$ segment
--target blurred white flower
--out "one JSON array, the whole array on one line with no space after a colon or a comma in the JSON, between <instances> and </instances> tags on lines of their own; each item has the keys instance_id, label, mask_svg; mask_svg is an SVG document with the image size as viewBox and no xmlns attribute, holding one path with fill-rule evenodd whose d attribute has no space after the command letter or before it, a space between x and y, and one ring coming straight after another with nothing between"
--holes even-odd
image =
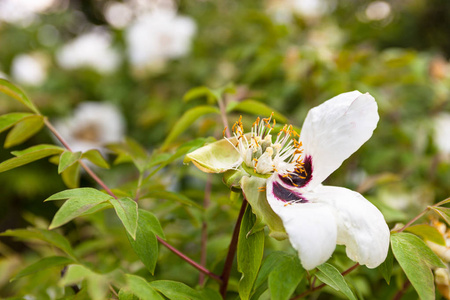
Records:
<instances>
[{"instance_id":1,"label":"blurred white flower","mask_svg":"<svg viewBox=\"0 0 450 300\"><path fill-rule=\"evenodd\" d=\"M27 26L31 24L35 19L37 14L43 12L48 9L58 1L52 0L0 0L0 21L4 21L10 23L12 23L23 26Z\"/></svg>"},{"instance_id":2,"label":"blurred white flower","mask_svg":"<svg viewBox=\"0 0 450 300\"><path fill-rule=\"evenodd\" d=\"M47 78L47 62L44 56L37 54L20 54L13 59L11 69L11 75L14 81L20 84L32 86L37 86L43 84Z\"/></svg>"},{"instance_id":3,"label":"blurred white flower","mask_svg":"<svg viewBox=\"0 0 450 300\"><path fill-rule=\"evenodd\" d=\"M101 30L95 30L93 31L79 36L65 45L64 47L57 52L57 60L61 67L69 70L86 67L91 68L102 74L106 74L114 72L118 68L121 59L117 50L112 47L111 42L111 37L108 32Z\"/></svg>"},{"instance_id":4,"label":"blurred white flower","mask_svg":"<svg viewBox=\"0 0 450 300\"><path fill-rule=\"evenodd\" d=\"M442 112L435 118L434 129L434 142L437 147L439 152L445 160L450 161L450 113Z\"/></svg>"},{"instance_id":5,"label":"blurred white flower","mask_svg":"<svg viewBox=\"0 0 450 300\"><path fill-rule=\"evenodd\" d=\"M377 21L382 20L386 18L390 15L391 11L391 6L388 2L382 1L375 1L370 3L367 7L365 11L366 18L372 21Z\"/></svg>"},{"instance_id":6,"label":"blurred white flower","mask_svg":"<svg viewBox=\"0 0 450 300\"><path fill-rule=\"evenodd\" d=\"M273 16L274 20L281 23L286 23L291 21L293 15L298 15L308 20L315 19L319 18L329 12L334 3L333 1L315 0L269 0L267 7L269 14Z\"/></svg>"},{"instance_id":7,"label":"blurred white flower","mask_svg":"<svg viewBox=\"0 0 450 300\"><path fill-rule=\"evenodd\" d=\"M112 104L105 102L82 102L75 110L73 116L64 119L56 120L54 124L58 132L62 135L73 151L86 151L90 149L96 149L103 151L106 144L123 141L125 129L125 121L119 110Z\"/></svg>"},{"instance_id":8,"label":"blurred white flower","mask_svg":"<svg viewBox=\"0 0 450 300\"><path fill-rule=\"evenodd\" d=\"M191 44L191 40L196 30L196 23L189 17L176 15L173 11L167 10L158 10L141 16L130 26L126 32L126 40L128 48L129 59L134 67L141 68L151 67L163 63L167 60L184 56L189 52Z\"/></svg>"}]
</instances>

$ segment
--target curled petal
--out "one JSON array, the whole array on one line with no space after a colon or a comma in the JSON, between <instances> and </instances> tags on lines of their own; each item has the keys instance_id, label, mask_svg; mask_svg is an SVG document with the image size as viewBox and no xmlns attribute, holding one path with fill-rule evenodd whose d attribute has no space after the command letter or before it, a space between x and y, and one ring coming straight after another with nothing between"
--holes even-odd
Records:
<instances>
[{"instance_id":1,"label":"curled petal","mask_svg":"<svg viewBox=\"0 0 450 300\"><path fill-rule=\"evenodd\" d=\"M305 269L310 270L327 261L331 256L335 248L337 239L337 229L335 217L332 211L327 205L319 203L283 202L279 197L274 194L273 186L278 183L273 176L268 180L267 187L267 199L269 204L273 210L281 219L289 238L290 243L298 252L301 263Z\"/></svg>"},{"instance_id":2,"label":"curled petal","mask_svg":"<svg viewBox=\"0 0 450 300\"><path fill-rule=\"evenodd\" d=\"M188 163L192 161L201 171L208 173L222 173L228 170L237 168L242 163L242 159L238 151L233 147L232 143L236 145L236 138L231 138L228 140L223 139L204 146L186 155L183 163Z\"/></svg>"},{"instance_id":3,"label":"curled petal","mask_svg":"<svg viewBox=\"0 0 450 300\"><path fill-rule=\"evenodd\" d=\"M376 126L379 119L376 102L370 94L362 94L358 91L355 91L341 94L310 110L304 122L301 133L300 138L304 148L304 157L312 157L312 178L307 187L311 189L323 182L327 177L341 165L343 161L362 146L371 136Z\"/></svg>"},{"instance_id":4,"label":"curled petal","mask_svg":"<svg viewBox=\"0 0 450 300\"><path fill-rule=\"evenodd\" d=\"M304 195L304 197L314 202L323 204L333 208L337 223L337 244L345 245L347 256L351 259L370 268L374 268L381 264L386 258L389 246L390 232L385 220L380 211L370 202L364 198L361 194L341 187L325 186L319 186L313 191Z\"/></svg>"}]
</instances>

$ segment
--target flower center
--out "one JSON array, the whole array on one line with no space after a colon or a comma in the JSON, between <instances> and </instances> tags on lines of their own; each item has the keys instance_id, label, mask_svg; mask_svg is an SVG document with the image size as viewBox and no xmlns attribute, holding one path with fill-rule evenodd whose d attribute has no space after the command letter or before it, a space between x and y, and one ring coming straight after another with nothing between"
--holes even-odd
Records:
<instances>
[{"instance_id":1,"label":"flower center","mask_svg":"<svg viewBox=\"0 0 450 300\"><path fill-rule=\"evenodd\" d=\"M233 134L237 141L236 143L232 143L229 139L227 139L240 154L246 167L251 168L257 173L262 174L271 174L275 172L287 177L291 174L306 176L306 171L303 165L302 155L302 143L298 141L299 135L294 129L292 125L284 125L277 135L275 141L272 140L272 135L270 134L275 127L276 123L272 113L271 117L260 119L259 116L253 124L250 133L244 134L242 119L242 115L232 128Z\"/></svg>"},{"instance_id":2,"label":"flower center","mask_svg":"<svg viewBox=\"0 0 450 300\"><path fill-rule=\"evenodd\" d=\"M100 131L97 124L92 123L88 123L83 126L82 126L74 133L74 137L77 139L89 142L98 142L100 138Z\"/></svg>"}]
</instances>

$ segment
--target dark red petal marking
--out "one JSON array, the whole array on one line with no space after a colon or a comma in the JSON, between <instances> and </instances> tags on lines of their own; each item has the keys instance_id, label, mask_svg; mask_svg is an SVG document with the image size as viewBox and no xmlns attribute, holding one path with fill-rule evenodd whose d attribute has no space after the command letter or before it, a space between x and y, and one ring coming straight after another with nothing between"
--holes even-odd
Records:
<instances>
[{"instance_id":1,"label":"dark red petal marking","mask_svg":"<svg viewBox=\"0 0 450 300\"><path fill-rule=\"evenodd\" d=\"M302 197L301 194L297 193L294 191L284 187L283 185L279 183L274 181L273 184L272 192L275 197L279 200L285 202L289 202L304 203L309 202L309 201Z\"/></svg>"},{"instance_id":2,"label":"dark red petal marking","mask_svg":"<svg viewBox=\"0 0 450 300\"><path fill-rule=\"evenodd\" d=\"M290 186L299 188L304 186L308 184L312 178L313 167L312 164L312 157L310 156L306 156L303 162L303 170L299 172L297 170L293 173L291 173L289 177L280 175L279 176L282 182Z\"/></svg>"}]
</instances>

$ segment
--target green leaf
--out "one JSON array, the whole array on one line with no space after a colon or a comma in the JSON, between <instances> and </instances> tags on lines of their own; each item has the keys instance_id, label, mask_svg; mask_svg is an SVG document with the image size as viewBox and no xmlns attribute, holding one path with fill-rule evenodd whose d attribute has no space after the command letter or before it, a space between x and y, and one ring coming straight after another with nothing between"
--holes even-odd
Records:
<instances>
[{"instance_id":1,"label":"green leaf","mask_svg":"<svg viewBox=\"0 0 450 300\"><path fill-rule=\"evenodd\" d=\"M173 192L162 190L152 190L145 194L145 197L149 197L154 198L169 200L178 202L184 205L191 206L195 207L203 211L203 207L199 204L195 202L187 197L181 194Z\"/></svg>"},{"instance_id":2,"label":"green leaf","mask_svg":"<svg viewBox=\"0 0 450 300\"><path fill-rule=\"evenodd\" d=\"M427 224L422 224L418 225L410 226L404 230L415 234L425 240L428 240L435 243L439 245L446 246L446 242L444 238L440 232L434 227Z\"/></svg>"},{"instance_id":3,"label":"green leaf","mask_svg":"<svg viewBox=\"0 0 450 300\"><path fill-rule=\"evenodd\" d=\"M432 271L431 272L430 266L445 268L445 266L437 256L419 237L409 233L400 232L391 235L391 245L393 253L407 277L415 289L422 300L435 299L435 289Z\"/></svg>"},{"instance_id":4,"label":"green leaf","mask_svg":"<svg viewBox=\"0 0 450 300\"><path fill-rule=\"evenodd\" d=\"M227 113L234 111L239 111L255 115L257 116L268 117L273 113L275 113L273 117L277 122L285 124L288 123L288 119L283 115L265 104L258 101L249 99L250 100L245 100L241 102L230 102L226 109Z\"/></svg>"},{"instance_id":5,"label":"green leaf","mask_svg":"<svg viewBox=\"0 0 450 300\"><path fill-rule=\"evenodd\" d=\"M431 206L430 208L432 209L440 215L445 221L449 226L450 224L450 208L444 207L435 207Z\"/></svg>"},{"instance_id":6,"label":"green leaf","mask_svg":"<svg viewBox=\"0 0 450 300\"><path fill-rule=\"evenodd\" d=\"M384 278L389 285L392 274L393 264L393 255L392 250L393 249L389 248L388 253L386 259L378 268L381 272Z\"/></svg>"},{"instance_id":7,"label":"green leaf","mask_svg":"<svg viewBox=\"0 0 450 300\"><path fill-rule=\"evenodd\" d=\"M201 297L199 292L180 282L165 280L154 281L150 282L150 286L171 300L197 300Z\"/></svg>"},{"instance_id":8,"label":"green leaf","mask_svg":"<svg viewBox=\"0 0 450 300\"><path fill-rule=\"evenodd\" d=\"M23 269L13 277L10 281L13 281L25 276L35 273L48 268L65 265L74 263L75 262L71 259L66 257L58 256L49 256L51 257L47 257L43 258L32 264Z\"/></svg>"},{"instance_id":9,"label":"green leaf","mask_svg":"<svg viewBox=\"0 0 450 300\"><path fill-rule=\"evenodd\" d=\"M247 206L245 213L242 220L238 238L237 259L238 271L242 273L238 288L239 294L241 298L247 300L251 295L252 289L258 274L263 255L264 245L264 231L259 231L252 234L249 234L256 221L256 217L252 212L251 206Z\"/></svg>"},{"instance_id":10,"label":"green leaf","mask_svg":"<svg viewBox=\"0 0 450 300\"><path fill-rule=\"evenodd\" d=\"M67 187L72 189L79 188L80 174L80 166L79 162L77 162L72 165L66 168L61 174L63 181Z\"/></svg>"},{"instance_id":11,"label":"green leaf","mask_svg":"<svg viewBox=\"0 0 450 300\"><path fill-rule=\"evenodd\" d=\"M143 300L164 300L164 298L158 293L155 290L144 278L135 275L127 274L126 275L128 284L128 288L130 292L131 292L138 297Z\"/></svg>"},{"instance_id":12,"label":"green leaf","mask_svg":"<svg viewBox=\"0 0 450 300\"><path fill-rule=\"evenodd\" d=\"M217 100L215 95L213 94L209 88L204 86L199 86L201 87L197 87L193 88L186 92L184 96L183 95L183 100L184 102L188 102L195 99L203 97L207 97L209 103L213 100L215 101Z\"/></svg>"},{"instance_id":13,"label":"green leaf","mask_svg":"<svg viewBox=\"0 0 450 300\"><path fill-rule=\"evenodd\" d=\"M49 229L53 229L65 224L77 217L92 213L96 211L95 207L100 204L107 201L112 197L108 195L91 188L83 188L79 189L67 190L56 194L45 200L46 201L53 200L68 199L60 208L55 215L50 225ZM97 208L101 209L102 207Z\"/></svg>"},{"instance_id":14,"label":"green leaf","mask_svg":"<svg viewBox=\"0 0 450 300\"><path fill-rule=\"evenodd\" d=\"M20 88L16 86L10 82L4 79L0 79L0 92L2 92L7 95L19 101L26 106L31 110L37 114L40 114L38 110L35 106Z\"/></svg>"},{"instance_id":15,"label":"green leaf","mask_svg":"<svg viewBox=\"0 0 450 300\"><path fill-rule=\"evenodd\" d=\"M109 201L113 206L115 210L117 215L121 221L125 228L128 233L134 239L136 239L136 234L138 222L138 208L137 203L128 197L117 199L110 197Z\"/></svg>"},{"instance_id":16,"label":"green leaf","mask_svg":"<svg viewBox=\"0 0 450 300\"><path fill-rule=\"evenodd\" d=\"M148 155L144 147L134 140L130 138L126 138L125 142L121 143L113 144L108 145L107 148L114 152L114 153L118 155L114 163L117 164L121 163L132 162L140 172L144 172L145 168L148 156Z\"/></svg>"},{"instance_id":17,"label":"green leaf","mask_svg":"<svg viewBox=\"0 0 450 300\"><path fill-rule=\"evenodd\" d=\"M140 259L153 276L158 256L158 243L157 239L155 235L155 231L163 233L158 220L154 215L147 211L140 209L139 208L138 228L137 226L136 237L134 240L128 233L128 238L133 249Z\"/></svg>"},{"instance_id":18,"label":"green leaf","mask_svg":"<svg viewBox=\"0 0 450 300\"><path fill-rule=\"evenodd\" d=\"M162 238L163 239L165 239L165 235L158 219L155 215L150 212L143 209L139 209L139 218L143 215L145 219L146 225L154 234Z\"/></svg>"},{"instance_id":19,"label":"green leaf","mask_svg":"<svg viewBox=\"0 0 450 300\"><path fill-rule=\"evenodd\" d=\"M218 108L210 106L197 106L185 112L181 117L175 124L169 133L164 142L161 148L163 150L167 149L172 142L192 124L199 118L204 115L209 114L219 114L220 112Z\"/></svg>"},{"instance_id":20,"label":"green leaf","mask_svg":"<svg viewBox=\"0 0 450 300\"><path fill-rule=\"evenodd\" d=\"M26 240L31 240L36 239L44 241L50 244L55 246L60 249L73 258L76 259L70 244L68 240L63 236L56 232L44 229L32 228L27 228L29 229L24 229L8 230L0 234L0 236L10 236L15 237Z\"/></svg>"},{"instance_id":21,"label":"green leaf","mask_svg":"<svg viewBox=\"0 0 450 300\"><path fill-rule=\"evenodd\" d=\"M81 158L83 159L87 159L94 164L102 168L109 169L110 167L108 163L103 157L99 150L95 149L92 149L82 154Z\"/></svg>"},{"instance_id":22,"label":"green leaf","mask_svg":"<svg viewBox=\"0 0 450 300\"><path fill-rule=\"evenodd\" d=\"M61 147L51 144L42 144L34 146L33 146L23 150L20 150L12 151L11 154L17 157L27 154L42 150L55 150L56 153L59 154L66 150L65 149Z\"/></svg>"},{"instance_id":23,"label":"green leaf","mask_svg":"<svg viewBox=\"0 0 450 300\"><path fill-rule=\"evenodd\" d=\"M0 116L0 132L2 132L13 126L17 123L25 118L32 116L34 115L30 113L10 113Z\"/></svg>"},{"instance_id":24,"label":"green leaf","mask_svg":"<svg viewBox=\"0 0 450 300\"><path fill-rule=\"evenodd\" d=\"M13 152L15 155L19 153L21 154L17 156L0 163L0 172L4 172L17 167L27 164L40 159L46 157L57 154L63 152L63 149L57 146L47 147L47 145L39 145L19 152L17 151Z\"/></svg>"},{"instance_id":25,"label":"green leaf","mask_svg":"<svg viewBox=\"0 0 450 300\"><path fill-rule=\"evenodd\" d=\"M317 278L318 278L323 282L338 291L342 292L348 299L357 300L353 292L349 287L347 283L342 275L336 268L329 264L325 263L317 267L320 271L316 273Z\"/></svg>"},{"instance_id":26,"label":"green leaf","mask_svg":"<svg viewBox=\"0 0 450 300\"><path fill-rule=\"evenodd\" d=\"M274 213L267 200L265 191L261 191L261 188L266 187L266 179L253 176L249 177L245 176L241 180L241 186L245 197L251 206L253 213L256 215L257 221L254 228L252 228L252 232L262 229L266 225L268 226L270 231L269 235L278 240L286 239L287 237L283 224L279 216Z\"/></svg>"},{"instance_id":27,"label":"green leaf","mask_svg":"<svg viewBox=\"0 0 450 300\"><path fill-rule=\"evenodd\" d=\"M256 288L263 284L268 278L269 275L276 266L278 262L278 261L282 261L287 254L284 252L279 251L275 251L275 252L270 253L263 261L256 280L255 282L255 286Z\"/></svg>"},{"instance_id":28,"label":"green leaf","mask_svg":"<svg viewBox=\"0 0 450 300\"><path fill-rule=\"evenodd\" d=\"M295 290L298 285L304 277L305 271L301 265L299 260L297 256L289 255L285 255L282 260L279 260L270 274L268 280L271 297L271 299L276 300L287 300L292 294Z\"/></svg>"},{"instance_id":29,"label":"green leaf","mask_svg":"<svg viewBox=\"0 0 450 300\"><path fill-rule=\"evenodd\" d=\"M119 300L137 300L142 299L140 298L138 297L133 293L127 290L123 289L121 289L118 294L118 296Z\"/></svg>"},{"instance_id":30,"label":"green leaf","mask_svg":"<svg viewBox=\"0 0 450 300\"><path fill-rule=\"evenodd\" d=\"M61 154L59 161L58 172L59 174L65 170L69 167L76 163L81 157L81 152L77 152L65 151Z\"/></svg>"},{"instance_id":31,"label":"green leaf","mask_svg":"<svg viewBox=\"0 0 450 300\"><path fill-rule=\"evenodd\" d=\"M41 130L44 125L44 120L42 116L38 115L32 115L25 118L18 122L14 127L7 135L4 145L5 148L7 148L20 144L28 139L34 135Z\"/></svg>"}]
</instances>

